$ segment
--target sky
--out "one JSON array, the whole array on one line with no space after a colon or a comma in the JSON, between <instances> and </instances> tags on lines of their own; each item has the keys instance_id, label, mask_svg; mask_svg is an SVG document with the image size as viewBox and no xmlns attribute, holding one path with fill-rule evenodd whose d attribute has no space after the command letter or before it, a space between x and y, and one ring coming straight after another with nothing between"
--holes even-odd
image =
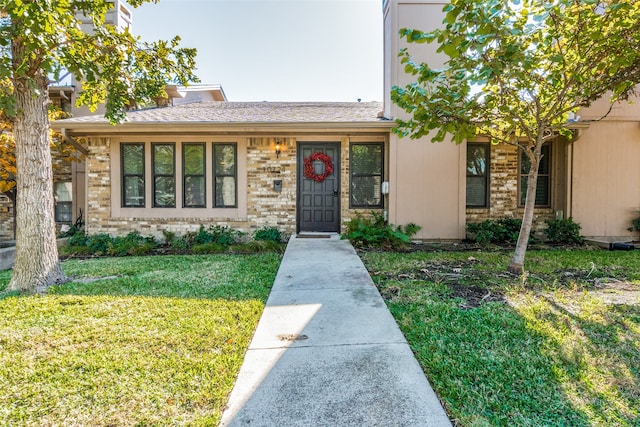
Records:
<instances>
[{"instance_id":1,"label":"sky","mask_svg":"<svg viewBox=\"0 0 640 427\"><path fill-rule=\"evenodd\" d=\"M197 74L202 83L221 84L229 101L351 101L382 101L383 83L383 31L382 0L161 0L156 4L147 4L132 10L133 18L132 32L141 36L143 40L170 39L177 34L181 37L183 46L197 48Z\"/></svg>"}]
</instances>

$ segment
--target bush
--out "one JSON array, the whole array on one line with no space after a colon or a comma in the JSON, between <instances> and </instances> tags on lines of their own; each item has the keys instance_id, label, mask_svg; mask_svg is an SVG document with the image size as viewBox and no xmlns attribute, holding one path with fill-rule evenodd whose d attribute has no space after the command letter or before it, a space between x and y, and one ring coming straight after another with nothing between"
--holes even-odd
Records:
<instances>
[{"instance_id":1,"label":"bush","mask_svg":"<svg viewBox=\"0 0 640 427\"><path fill-rule=\"evenodd\" d=\"M236 245L230 247L229 250L234 253L262 253L266 252L283 253L284 251L284 246L281 242L277 242L273 240L255 240L249 242Z\"/></svg>"},{"instance_id":2,"label":"bush","mask_svg":"<svg viewBox=\"0 0 640 427\"><path fill-rule=\"evenodd\" d=\"M579 245L584 243L584 238L580 235L581 226L573 221L572 217L565 219L555 219L546 221L547 227L544 232L550 242L558 244L577 244Z\"/></svg>"},{"instance_id":3,"label":"bush","mask_svg":"<svg viewBox=\"0 0 640 427\"><path fill-rule=\"evenodd\" d=\"M226 248L222 245L218 243L212 242L207 243L197 244L192 247L192 254L212 254L225 252Z\"/></svg>"},{"instance_id":4,"label":"bush","mask_svg":"<svg viewBox=\"0 0 640 427\"><path fill-rule=\"evenodd\" d=\"M116 256L139 255L144 255L150 253L157 244L155 240L152 236L146 237L141 236L138 231L132 231L124 237L120 236L113 238L111 243L108 248L107 253L109 255Z\"/></svg>"},{"instance_id":5,"label":"bush","mask_svg":"<svg viewBox=\"0 0 640 427\"><path fill-rule=\"evenodd\" d=\"M640 232L640 214L639 216L633 219L632 222L632 226L628 228L628 231L634 232Z\"/></svg>"},{"instance_id":6,"label":"bush","mask_svg":"<svg viewBox=\"0 0 640 427\"><path fill-rule=\"evenodd\" d=\"M83 216L82 209L80 209L80 212L74 223L70 227L66 232L60 234L59 237L63 238L66 237L72 237L78 234L84 235L84 226L85 222Z\"/></svg>"},{"instance_id":7,"label":"bush","mask_svg":"<svg viewBox=\"0 0 640 427\"><path fill-rule=\"evenodd\" d=\"M256 230L254 234L254 240L263 241L267 241L282 242L282 235L279 229L275 227L263 227Z\"/></svg>"},{"instance_id":8,"label":"bush","mask_svg":"<svg viewBox=\"0 0 640 427\"><path fill-rule=\"evenodd\" d=\"M83 232L77 232L69 237L66 242L68 246L76 247L81 246L87 247L88 236Z\"/></svg>"},{"instance_id":9,"label":"bush","mask_svg":"<svg viewBox=\"0 0 640 427\"><path fill-rule=\"evenodd\" d=\"M87 240L86 244L91 254L100 255L106 254L108 250L112 243L112 238L107 234L101 233L99 234L87 236Z\"/></svg>"},{"instance_id":10,"label":"bush","mask_svg":"<svg viewBox=\"0 0 640 427\"><path fill-rule=\"evenodd\" d=\"M394 226L386 223L382 214L372 213L371 217L363 217L359 215L354 218L347 223L347 231L341 237L350 240L353 245L359 247L378 247L401 248L410 242L411 237L419 231L421 227L413 223L409 224L404 228L401 226Z\"/></svg>"},{"instance_id":11,"label":"bush","mask_svg":"<svg viewBox=\"0 0 640 427\"><path fill-rule=\"evenodd\" d=\"M229 246L235 244L237 240L242 234L241 232L234 230L227 226L220 226L220 225L205 227L201 225L198 232L185 234L185 239L189 243L188 246L201 245L201 244L216 243L225 246Z\"/></svg>"},{"instance_id":12,"label":"bush","mask_svg":"<svg viewBox=\"0 0 640 427\"><path fill-rule=\"evenodd\" d=\"M483 245L491 243L498 244L515 244L517 241L522 223L520 219L508 218L503 219L493 220L487 220L477 223L471 223L467 225L467 231L473 234L474 236L473 240Z\"/></svg>"}]
</instances>

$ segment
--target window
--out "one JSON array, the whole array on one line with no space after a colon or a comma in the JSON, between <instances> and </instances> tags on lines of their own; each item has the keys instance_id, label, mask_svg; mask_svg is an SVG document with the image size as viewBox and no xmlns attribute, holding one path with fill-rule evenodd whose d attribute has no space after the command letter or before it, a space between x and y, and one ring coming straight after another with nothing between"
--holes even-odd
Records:
<instances>
[{"instance_id":1,"label":"window","mask_svg":"<svg viewBox=\"0 0 640 427\"><path fill-rule=\"evenodd\" d=\"M548 144L542 146L542 157L540 163L537 184L535 203L536 206L550 206L550 192L551 178L550 174L551 166L551 146ZM521 150L520 155L520 194L519 201L520 205L525 205L528 179L527 175L530 169L531 164L529 159L525 153Z\"/></svg>"},{"instance_id":2,"label":"window","mask_svg":"<svg viewBox=\"0 0 640 427\"><path fill-rule=\"evenodd\" d=\"M213 144L213 151L214 190L214 208L224 208L237 207L236 194L237 196L237 149L236 144Z\"/></svg>"},{"instance_id":3,"label":"window","mask_svg":"<svg viewBox=\"0 0 640 427\"><path fill-rule=\"evenodd\" d=\"M175 175L175 145L172 143L152 143L153 180L153 207L175 207L175 186L176 182Z\"/></svg>"},{"instance_id":4,"label":"window","mask_svg":"<svg viewBox=\"0 0 640 427\"><path fill-rule=\"evenodd\" d=\"M206 207L205 172L205 143L185 143L182 145L183 153L183 207L190 208L199 208Z\"/></svg>"},{"instance_id":5,"label":"window","mask_svg":"<svg viewBox=\"0 0 640 427\"><path fill-rule=\"evenodd\" d=\"M382 188L384 157L384 148L383 143L353 143L350 147L350 204L352 208L383 208Z\"/></svg>"},{"instance_id":6,"label":"window","mask_svg":"<svg viewBox=\"0 0 640 427\"><path fill-rule=\"evenodd\" d=\"M56 182L54 185L55 213L55 222L62 223L72 223L72 182Z\"/></svg>"},{"instance_id":7,"label":"window","mask_svg":"<svg viewBox=\"0 0 640 427\"><path fill-rule=\"evenodd\" d=\"M466 172L466 206L472 208L479 208L488 207L489 193L489 165L490 145L487 143L467 143L467 149Z\"/></svg>"},{"instance_id":8,"label":"window","mask_svg":"<svg viewBox=\"0 0 640 427\"><path fill-rule=\"evenodd\" d=\"M144 172L145 168L144 155L144 144L140 143L122 143L121 148L122 180L122 207L145 207L145 183Z\"/></svg>"}]
</instances>

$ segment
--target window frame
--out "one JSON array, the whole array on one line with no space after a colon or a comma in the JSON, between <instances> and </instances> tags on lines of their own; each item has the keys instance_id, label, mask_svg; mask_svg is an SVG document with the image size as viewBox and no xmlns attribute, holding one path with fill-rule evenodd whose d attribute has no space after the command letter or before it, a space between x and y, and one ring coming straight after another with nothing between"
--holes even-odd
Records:
<instances>
[{"instance_id":1,"label":"window frame","mask_svg":"<svg viewBox=\"0 0 640 427\"><path fill-rule=\"evenodd\" d=\"M384 197L382 190L382 183L384 182L385 170L385 146L384 142L378 141L371 141L369 142L352 142L349 146L349 207L353 209L383 209L385 204ZM354 177L358 178L363 177L380 177L380 202L376 205L363 205L354 203L353 196L352 185ZM354 171L353 160L353 148L356 146L364 146L362 145L375 146L380 146L380 173L357 173Z\"/></svg>"},{"instance_id":2,"label":"window frame","mask_svg":"<svg viewBox=\"0 0 640 427\"><path fill-rule=\"evenodd\" d=\"M540 179L545 177L547 178L546 193L546 200L544 204L539 204L536 199L534 206L537 208L550 208L552 204L552 197L551 193L552 189L552 144L548 142L543 144L542 151L543 149L540 168L546 157L548 164L548 172L541 174L539 168L537 180L538 178L537 190L540 190ZM518 205L520 208L524 207L526 199L526 194L528 178L528 172L523 174L523 156L526 156L523 150L519 148L518 153Z\"/></svg>"},{"instance_id":3,"label":"window frame","mask_svg":"<svg viewBox=\"0 0 640 427\"><path fill-rule=\"evenodd\" d=\"M146 208L146 163L145 142L122 142L120 145L121 189L121 208ZM139 174L126 174L125 161L125 153L124 146L142 146L142 172ZM141 202L140 204L132 205L126 203L126 177L138 177L142 178L143 188L144 190L142 194Z\"/></svg>"},{"instance_id":4,"label":"window frame","mask_svg":"<svg viewBox=\"0 0 640 427\"><path fill-rule=\"evenodd\" d=\"M151 142L151 158L152 192L152 208L176 208L177 204L177 198L176 189L177 185L176 172L176 146L175 142ZM172 160L173 174L157 174L155 166L156 160L156 156L155 147L159 146L171 146L173 149L173 158ZM173 178L173 204L169 205L158 205L156 199L156 177L162 177Z\"/></svg>"},{"instance_id":5,"label":"window frame","mask_svg":"<svg viewBox=\"0 0 640 427\"><path fill-rule=\"evenodd\" d=\"M182 150L181 149L182 163L182 207L188 209L195 208L193 209L206 208L207 206L207 185L206 181L207 171L207 164L206 143L202 142L184 142L181 144ZM202 146L202 175L186 174L186 160L185 151L188 146ZM186 201L187 193L186 189L187 187L186 182L188 177L201 177L203 181L203 187L202 192L203 200L203 204L199 205L188 205Z\"/></svg>"},{"instance_id":6,"label":"window frame","mask_svg":"<svg viewBox=\"0 0 640 427\"><path fill-rule=\"evenodd\" d=\"M213 196L212 205L214 209L229 209L238 208L238 144L234 142L214 142L212 145L212 178ZM216 147L229 146L233 147L234 153L234 170L233 174L216 174L216 159L217 161L216 151ZM217 205L217 186L216 182L218 177L234 177L234 205Z\"/></svg>"},{"instance_id":7,"label":"window frame","mask_svg":"<svg viewBox=\"0 0 640 427\"><path fill-rule=\"evenodd\" d=\"M473 141L471 142L467 142L466 162L468 162L469 154L469 148L475 146L484 146L485 150L485 175L470 175L468 169L465 164L466 174L465 196L468 194L468 183L470 177L484 177L485 186L484 203L481 205L469 205L466 196L465 201L466 208L471 209L485 209L490 207L490 178L491 156L491 144L488 142L479 142Z\"/></svg>"}]
</instances>

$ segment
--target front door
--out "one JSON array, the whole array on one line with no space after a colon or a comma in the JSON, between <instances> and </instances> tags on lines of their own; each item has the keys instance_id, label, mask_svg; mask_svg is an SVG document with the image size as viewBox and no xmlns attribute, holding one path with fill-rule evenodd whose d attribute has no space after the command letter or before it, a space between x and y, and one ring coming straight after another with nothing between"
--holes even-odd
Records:
<instances>
[{"instance_id":1,"label":"front door","mask_svg":"<svg viewBox=\"0 0 640 427\"><path fill-rule=\"evenodd\" d=\"M301 142L298 146L298 198L297 205L298 231L333 232L340 232L340 147L340 143L312 142Z\"/></svg>"}]
</instances>

